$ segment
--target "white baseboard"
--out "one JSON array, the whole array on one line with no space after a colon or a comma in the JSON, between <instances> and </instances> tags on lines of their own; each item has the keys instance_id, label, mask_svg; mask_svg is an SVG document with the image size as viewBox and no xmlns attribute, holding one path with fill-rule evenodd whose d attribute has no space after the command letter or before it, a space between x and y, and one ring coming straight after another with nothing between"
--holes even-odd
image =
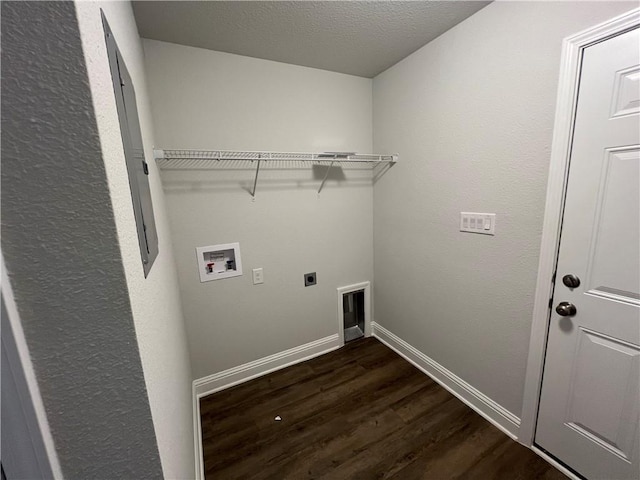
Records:
<instances>
[{"instance_id":1,"label":"white baseboard","mask_svg":"<svg viewBox=\"0 0 640 480\"><path fill-rule=\"evenodd\" d=\"M193 381L195 395L199 398L204 396L239 384L269 373L332 351L340 347L338 334L334 334L306 344L287 350L229 369Z\"/></svg>"},{"instance_id":2,"label":"white baseboard","mask_svg":"<svg viewBox=\"0 0 640 480\"><path fill-rule=\"evenodd\" d=\"M482 393L453 373L388 330L373 321L372 326L373 336L393 350L426 374L513 439L517 439L521 419Z\"/></svg>"}]
</instances>

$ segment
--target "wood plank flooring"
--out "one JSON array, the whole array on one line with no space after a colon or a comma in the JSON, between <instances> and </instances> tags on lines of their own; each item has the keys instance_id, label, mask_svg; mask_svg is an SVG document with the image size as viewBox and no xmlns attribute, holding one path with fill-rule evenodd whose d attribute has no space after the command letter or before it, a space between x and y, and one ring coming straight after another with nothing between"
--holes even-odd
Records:
<instances>
[{"instance_id":1,"label":"wood plank flooring","mask_svg":"<svg viewBox=\"0 0 640 480\"><path fill-rule=\"evenodd\" d=\"M564 475L531 451L515 442L402 358L375 339L369 338L348 343L344 348L206 397L201 400L201 415L206 479L390 479L401 480L454 478L477 479L567 479Z\"/></svg>"}]
</instances>

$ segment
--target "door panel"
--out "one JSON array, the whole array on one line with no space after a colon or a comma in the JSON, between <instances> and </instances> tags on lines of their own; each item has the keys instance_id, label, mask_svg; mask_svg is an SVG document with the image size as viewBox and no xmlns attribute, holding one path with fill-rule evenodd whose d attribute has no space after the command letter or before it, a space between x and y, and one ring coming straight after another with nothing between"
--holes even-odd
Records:
<instances>
[{"instance_id":1,"label":"door panel","mask_svg":"<svg viewBox=\"0 0 640 480\"><path fill-rule=\"evenodd\" d=\"M612 117L621 116L640 112L640 67L634 66L617 72L613 100Z\"/></svg>"},{"instance_id":2,"label":"door panel","mask_svg":"<svg viewBox=\"0 0 640 480\"><path fill-rule=\"evenodd\" d=\"M637 185L640 180L640 150L635 147L628 149L611 149L606 152L602 171L599 191L597 195L596 214L591 242L593 250L590 254L587 269L587 285L591 294L612 298L636 304L640 304L640 268L626 268L630 265L640 265L640 250L624 248L638 241L637 233L640 229L640 216L637 209L640 204L640 190Z\"/></svg>"},{"instance_id":3,"label":"door panel","mask_svg":"<svg viewBox=\"0 0 640 480\"><path fill-rule=\"evenodd\" d=\"M558 262L553 304L568 302L575 306L575 316L562 316L552 309L535 443L581 474L590 479L640 479L640 419L640 61L640 35L636 29L584 49ZM566 274L576 275L581 281L577 287L571 289L561 281Z\"/></svg>"},{"instance_id":4,"label":"door panel","mask_svg":"<svg viewBox=\"0 0 640 480\"><path fill-rule=\"evenodd\" d=\"M570 382L570 393L567 405L566 424L579 433L624 459L631 459L633 444L634 427L625 420L638 415L638 403L631 401L634 395L620 395L618 385L628 385L631 394L638 389L640 370L640 349L635 345L623 343L618 340L584 329L580 328L576 358ZM599 388L593 389L592 384L597 384Z\"/></svg>"}]
</instances>

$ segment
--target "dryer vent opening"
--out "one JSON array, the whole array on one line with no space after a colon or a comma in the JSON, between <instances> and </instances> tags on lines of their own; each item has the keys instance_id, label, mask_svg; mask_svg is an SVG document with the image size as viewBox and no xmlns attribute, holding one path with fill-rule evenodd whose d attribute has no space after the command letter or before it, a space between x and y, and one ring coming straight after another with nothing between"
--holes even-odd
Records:
<instances>
[{"instance_id":1,"label":"dryer vent opening","mask_svg":"<svg viewBox=\"0 0 640 480\"><path fill-rule=\"evenodd\" d=\"M365 329L365 294L364 290L360 290L343 294L344 341L347 342L363 337Z\"/></svg>"}]
</instances>

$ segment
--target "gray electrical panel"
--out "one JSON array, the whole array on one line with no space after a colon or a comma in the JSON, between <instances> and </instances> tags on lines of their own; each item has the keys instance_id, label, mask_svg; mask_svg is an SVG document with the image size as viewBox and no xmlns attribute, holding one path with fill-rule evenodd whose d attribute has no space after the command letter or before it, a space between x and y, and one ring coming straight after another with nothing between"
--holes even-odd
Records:
<instances>
[{"instance_id":1,"label":"gray electrical panel","mask_svg":"<svg viewBox=\"0 0 640 480\"><path fill-rule=\"evenodd\" d=\"M149 169L145 158L134 88L129 74L108 24L103 14L102 18L104 27L107 49L122 137L137 230L145 278L147 277L152 265L158 254L158 241L149 182Z\"/></svg>"}]
</instances>

